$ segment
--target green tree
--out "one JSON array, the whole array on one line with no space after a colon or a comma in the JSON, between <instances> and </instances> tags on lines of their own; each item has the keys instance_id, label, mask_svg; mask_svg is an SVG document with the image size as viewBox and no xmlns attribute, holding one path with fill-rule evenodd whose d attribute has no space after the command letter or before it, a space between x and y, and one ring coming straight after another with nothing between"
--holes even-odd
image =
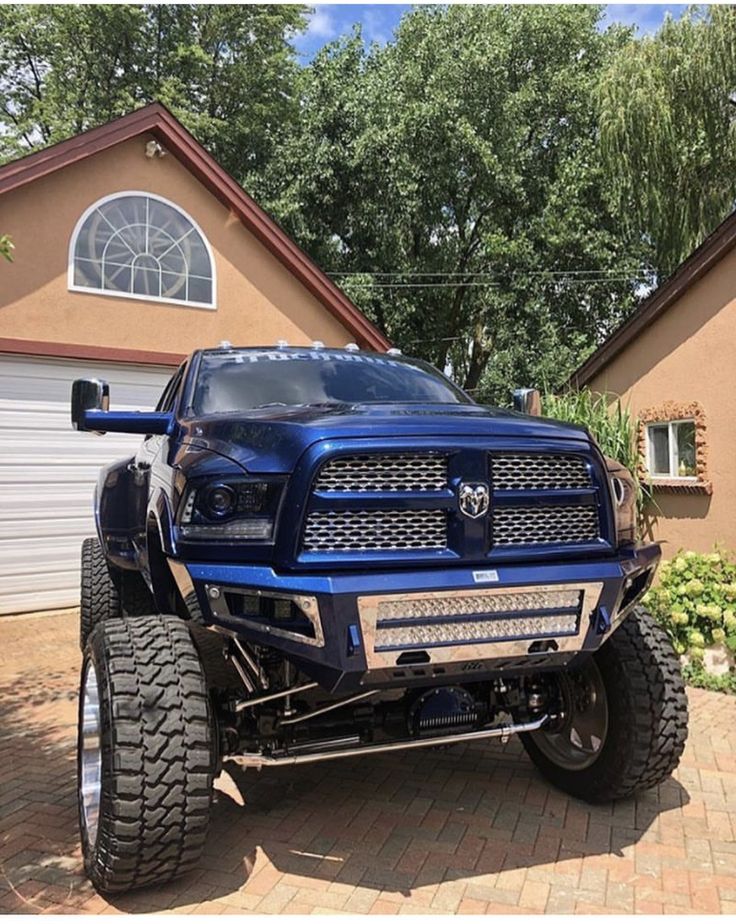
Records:
<instances>
[{"instance_id":1,"label":"green tree","mask_svg":"<svg viewBox=\"0 0 736 924\"><path fill-rule=\"evenodd\" d=\"M623 239L606 201L593 96L601 70L628 35L617 29L599 33L600 7L509 7L504 6L420 7L403 18L394 44L365 50L358 33L323 50L303 76L302 117L269 169L270 204L285 225L399 345L453 371L457 379L486 399L507 400L509 384L557 384L629 310L646 248L638 240Z\"/></svg>"},{"instance_id":2,"label":"green tree","mask_svg":"<svg viewBox=\"0 0 736 924\"><path fill-rule=\"evenodd\" d=\"M304 26L306 7L298 5L208 5L202 4L42 5L12 5L0 7L0 161L20 156L123 114L154 99L164 102L240 181L258 181L283 128L298 113L298 100L293 90L298 70L290 40Z\"/></svg>"},{"instance_id":3,"label":"green tree","mask_svg":"<svg viewBox=\"0 0 736 924\"><path fill-rule=\"evenodd\" d=\"M626 230L653 240L658 269L669 274L733 208L736 194L736 9L732 6L692 7L678 22L668 18L654 37L628 42L612 60L603 75L599 90L601 146L616 208Z\"/></svg>"}]
</instances>

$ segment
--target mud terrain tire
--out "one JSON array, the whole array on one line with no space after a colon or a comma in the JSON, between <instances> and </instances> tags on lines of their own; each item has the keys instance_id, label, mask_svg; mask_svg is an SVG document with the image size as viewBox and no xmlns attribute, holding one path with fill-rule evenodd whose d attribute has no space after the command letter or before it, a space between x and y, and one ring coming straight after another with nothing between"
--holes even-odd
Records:
<instances>
[{"instance_id":1,"label":"mud terrain tire","mask_svg":"<svg viewBox=\"0 0 736 924\"><path fill-rule=\"evenodd\" d=\"M644 608L636 608L593 657L604 687L608 710L607 733L599 754L592 764L581 769L562 766L550 759L549 750L540 748L542 731L521 736L525 749L542 774L559 788L578 798L595 803L628 798L665 780L677 767L686 742L688 717L687 701L679 660L665 631Z\"/></svg>"},{"instance_id":2,"label":"mud terrain tire","mask_svg":"<svg viewBox=\"0 0 736 924\"><path fill-rule=\"evenodd\" d=\"M95 536L83 540L81 552L80 638L80 649L84 650L86 642L93 629L100 621L127 615L140 615L154 612L153 599L140 574L133 572L127 573L111 569L105 557L101 544Z\"/></svg>"},{"instance_id":3,"label":"mud terrain tire","mask_svg":"<svg viewBox=\"0 0 736 924\"><path fill-rule=\"evenodd\" d=\"M123 617L99 623L91 634L84 653L79 713L78 766L79 819L85 872L95 887L103 893L120 892L150 884L165 882L190 871L201 857L209 821L215 760L214 725L203 671L187 625L176 616L152 615L141 617Z\"/></svg>"}]
</instances>

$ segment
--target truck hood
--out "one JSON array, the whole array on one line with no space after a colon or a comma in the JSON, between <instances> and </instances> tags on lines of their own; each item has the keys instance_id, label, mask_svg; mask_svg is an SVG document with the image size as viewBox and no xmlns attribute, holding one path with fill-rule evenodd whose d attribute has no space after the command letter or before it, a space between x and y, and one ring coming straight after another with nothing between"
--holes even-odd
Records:
<instances>
[{"instance_id":1,"label":"truck hood","mask_svg":"<svg viewBox=\"0 0 736 924\"><path fill-rule=\"evenodd\" d=\"M544 438L590 443L586 428L545 418L524 416L515 412L481 405L383 404L331 404L321 406L267 407L236 415L226 414L186 420L182 426L182 440L192 446L227 457L253 473L287 473L292 472L298 459L309 446L320 440L352 438L399 439L415 437L494 437L524 440Z\"/></svg>"}]
</instances>

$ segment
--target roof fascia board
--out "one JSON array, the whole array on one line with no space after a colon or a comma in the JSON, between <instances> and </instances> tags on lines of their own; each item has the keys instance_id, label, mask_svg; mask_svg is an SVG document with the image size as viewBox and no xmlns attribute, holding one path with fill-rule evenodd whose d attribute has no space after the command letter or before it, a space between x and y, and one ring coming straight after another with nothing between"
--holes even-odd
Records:
<instances>
[{"instance_id":1,"label":"roof fascia board","mask_svg":"<svg viewBox=\"0 0 736 924\"><path fill-rule=\"evenodd\" d=\"M625 349L632 340L652 324L705 275L736 245L736 212L725 220L632 315L569 377L563 388L579 388L585 386Z\"/></svg>"}]
</instances>

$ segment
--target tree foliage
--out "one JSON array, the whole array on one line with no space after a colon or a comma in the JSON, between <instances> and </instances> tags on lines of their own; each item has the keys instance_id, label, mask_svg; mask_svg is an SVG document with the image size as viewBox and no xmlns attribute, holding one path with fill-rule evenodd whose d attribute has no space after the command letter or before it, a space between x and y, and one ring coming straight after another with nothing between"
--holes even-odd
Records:
<instances>
[{"instance_id":1,"label":"tree foliage","mask_svg":"<svg viewBox=\"0 0 736 924\"><path fill-rule=\"evenodd\" d=\"M304 26L305 7L297 5L271 6L184 4L15 5L0 6L0 160L13 158L98 125L156 99L166 104L231 173L241 180L256 185L284 127L299 111L294 89L298 69L290 42L295 32Z\"/></svg>"},{"instance_id":2,"label":"tree foliage","mask_svg":"<svg viewBox=\"0 0 736 924\"><path fill-rule=\"evenodd\" d=\"M452 369L457 379L483 396L507 401L509 384L560 383L595 341L620 321L630 306L644 247L621 236L606 202L593 94L601 68L626 38L618 31L598 32L599 7L509 7L479 6L419 7L403 18L393 45L365 50L358 33L323 50L304 74L302 117L271 166L272 206L288 228L401 347Z\"/></svg>"},{"instance_id":3,"label":"tree foliage","mask_svg":"<svg viewBox=\"0 0 736 924\"><path fill-rule=\"evenodd\" d=\"M264 205L398 345L445 368L483 400L507 401L511 385L557 386L630 311L644 282L669 269L725 215L736 194L734 112L728 95L735 90L734 9L695 10L678 23L668 22L654 38L639 39L617 26L600 31L601 6L420 5L404 16L391 44L366 48L359 31L326 47L307 68L298 67L291 39L305 25L306 7L190 4L32 5L0 5L0 162L48 145L156 99L165 103L228 170Z\"/></svg>"},{"instance_id":4,"label":"tree foliage","mask_svg":"<svg viewBox=\"0 0 736 924\"><path fill-rule=\"evenodd\" d=\"M602 76L599 88L601 147L614 198L624 231L648 237L654 243L656 264L665 274L675 268L733 208L736 196L736 10L733 6L692 7L678 22L668 18L655 36L628 42L612 60Z\"/></svg>"}]
</instances>

